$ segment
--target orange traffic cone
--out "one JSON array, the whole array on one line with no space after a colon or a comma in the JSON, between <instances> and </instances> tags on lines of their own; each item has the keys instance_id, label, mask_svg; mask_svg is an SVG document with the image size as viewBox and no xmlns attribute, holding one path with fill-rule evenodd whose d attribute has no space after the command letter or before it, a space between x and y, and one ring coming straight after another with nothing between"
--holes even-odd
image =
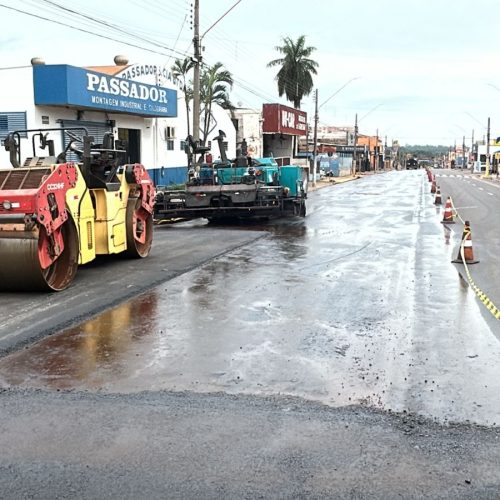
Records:
<instances>
[{"instance_id":1,"label":"orange traffic cone","mask_svg":"<svg viewBox=\"0 0 500 500\"><path fill-rule=\"evenodd\" d=\"M435 199L434 204L437 205L441 205L442 203L441 194L439 186L437 186L436 189Z\"/></svg>"},{"instance_id":2,"label":"orange traffic cone","mask_svg":"<svg viewBox=\"0 0 500 500\"><path fill-rule=\"evenodd\" d=\"M447 224L451 224L455 223L454 218L451 197L448 197L445 206L444 214L443 215L443 220L440 222Z\"/></svg>"},{"instance_id":3,"label":"orange traffic cone","mask_svg":"<svg viewBox=\"0 0 500 500\"><path fill-rule=\"evenodd\" d=\"M458 254L456 259L451 262L456 263L463 263L465 259L465 264L474 264L480 262L474 259L472 244L470 224L469 221L465 221L461 244L459 248ZM461 251L462 244L464 251L464 260L462 260Z\"/></svg>"},{"instance_id":4,"label":"orange traffic cone","mask_svg":"<svg viewBox=\"0 0 500 500\"><path fill-rule=\"evenodd\" d=\"M433 194L436 193L436 182L434 178L432 181L431 187L431 191L429 191Z\"/></svg>"}]
</instances>

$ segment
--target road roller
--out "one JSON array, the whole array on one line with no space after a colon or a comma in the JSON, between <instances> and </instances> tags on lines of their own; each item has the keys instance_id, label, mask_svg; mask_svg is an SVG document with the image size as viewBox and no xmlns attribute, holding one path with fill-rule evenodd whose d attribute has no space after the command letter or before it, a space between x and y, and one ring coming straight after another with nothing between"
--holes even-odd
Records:
<instances>
[{"instance_id":1,"label":"road roller","mask_svg":"<svg viewBox=\"0 0 500 500\"><path fill-rule=\"evenodd\" d=\"M114 139L112 133L106 133L100 144L96 144L85 128L71 128L20 130L9 133L4 141L4 147L9 153L11 167L0 169L0 290L25 291L60 291L68 287L74 279L79 265L89 263L99 255L118 254L133 258L142 258L148 255L152 246L155 191L154 185L145 167L140 164L127 164L125 146ZM21 163L21 137L31 137L33 154ZM57 157L54 153L54 140L49 138L49 133L63 134L65 147ZM41 157L37 152L48 153Z\"/></svg>"}]
</instances>

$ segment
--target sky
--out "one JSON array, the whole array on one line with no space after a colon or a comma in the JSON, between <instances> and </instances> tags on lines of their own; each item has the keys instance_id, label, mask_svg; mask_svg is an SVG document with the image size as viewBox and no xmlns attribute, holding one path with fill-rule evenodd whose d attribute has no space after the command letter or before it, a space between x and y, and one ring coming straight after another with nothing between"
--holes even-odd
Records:
<instances>
[{"instance_id":1,"label":"sky","mask_svg":"<svg viewBox=\"0 0 500 500\"><path fill-rule=\"evenodd\" d=\"M497 20L497 0L382 0L375 1L315 0L216 0L199 0L204 63L221 62L233 75L235 82L231 94L232 102L239 106L259 108L265 103L291 104L279 97L275 78L278 68L267 68L267 63L281 56L275 49L285 36L295 39L305 34L307 46L316 47L311 57L320 64L313 84L319 93L319 125L353 126L357 113L360 133L387 137L387 141L397 140L402 144L461 144L464 136L467 144L486 135L487 119L491 116L491 136L500 136L500 32ZM116 54L125 54L131 63L150 63L172 65L174 60L193 54L192 0L0 0L0 92L3 68L28 65L33 56L42 57L47 64L72 64L78 66L111 65ZM304 98L301 107L306 112L311 123L314 115L314 100L312 94ZM210 26L234 6L215 26Z\"/></svg>"}]
</instances>

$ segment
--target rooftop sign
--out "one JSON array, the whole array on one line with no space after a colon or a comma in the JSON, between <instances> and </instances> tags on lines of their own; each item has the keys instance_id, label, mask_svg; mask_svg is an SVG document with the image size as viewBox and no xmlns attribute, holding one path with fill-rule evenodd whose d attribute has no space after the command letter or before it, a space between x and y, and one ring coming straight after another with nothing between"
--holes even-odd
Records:
<instances>
[{"instance_id":1,"label":"rooftop sign","mask_svg":"<svg viewBox=\"0 0 500 500\"><path fill-rule=\"evenodd\" d=\"M305 112L279 104L263 104L263 133L278 133L292 135L306 135L307 123L307 115Z\"/></svg>"},{"instance_id":2,"label":"rooftop sign","mask_svg":"<svg viewBox=\"0 0 500 500\"><path fill-rule=\"evenodd\" d=\"M40 65L33 67L34 89L35 104L42 105L67 106L154 117L177 117L177 91L159 86L137 82L87 69L64 65Z\"/></svg>"}]
</instances>

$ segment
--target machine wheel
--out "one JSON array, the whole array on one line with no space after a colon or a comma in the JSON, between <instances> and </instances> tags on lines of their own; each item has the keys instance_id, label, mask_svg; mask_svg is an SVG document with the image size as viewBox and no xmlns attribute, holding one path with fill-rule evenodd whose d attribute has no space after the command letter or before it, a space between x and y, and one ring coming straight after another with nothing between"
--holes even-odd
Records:
<instances>
[{"instance_id":1,"label":"machine wheel","mask_svg":"<svg viewBox=\"0 0 500 500\"><path fill-rule=\"evenodd\" d=\"M32 291L61 291L68 287L72 282L76 274L78 266L79 244L77 231L73 222L70 218L61 228L62 236L64 243L64 250L54 262L47 269L42 269L40 262L40 254L46 251L47 238L44 228L40 228L39 238L35 239L27 235L14 238L0 238L0 254L2 263L0 269L0 289L5 290Z\"/></svg>"},{"instance_id":2,"label":"machine wheel","mask_svg":"<svg viewBox=\"0 0 500 500\"><path fill-rule=\"evenodd\" d=\"M142 208L141 198L130 198L127 203L126 226L127 245L126 256L133 258L141 258L146 257L149 253L152 245L153 235L153 215Z\"/></svg>"},{"instance_id":3,"label":"machine wheel","mask_svg":"<svg viewBox=\"0 0 500 500\"><path fill-rule=\"evenodd\" d=\"M305 217L306 215L306 205L304 201L301 205L300 214L301 217Z\"/></svg>"}]
</instances>

